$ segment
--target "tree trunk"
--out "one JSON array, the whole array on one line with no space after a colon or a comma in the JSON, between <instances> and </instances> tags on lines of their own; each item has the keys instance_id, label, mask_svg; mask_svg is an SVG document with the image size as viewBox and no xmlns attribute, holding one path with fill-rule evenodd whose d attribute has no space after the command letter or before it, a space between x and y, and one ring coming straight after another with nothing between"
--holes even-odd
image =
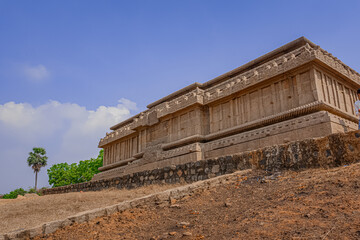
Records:
<instances>
[{"instance_id":1,"label":"tree trunk","mask_svg":"<svg viewBox=\"0 0 360 240\"><path fill-rule=\"evenodd\" d=\"M37 177L38 173L36 170L35 175L36 173L35 178L35 192L37 192Z\"/></svg>"}]
</instances>

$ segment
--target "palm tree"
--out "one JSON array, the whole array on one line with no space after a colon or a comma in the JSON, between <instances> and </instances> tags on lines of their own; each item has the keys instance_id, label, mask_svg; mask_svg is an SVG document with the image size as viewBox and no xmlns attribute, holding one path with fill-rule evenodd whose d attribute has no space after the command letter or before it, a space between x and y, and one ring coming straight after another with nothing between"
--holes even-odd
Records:
<instances>
[{"instance_id":1,"label":"palm tree","mask_svg":"<svg viewBox=\"0 0 360 240\"><path fill-rule=\"evenodd\" d=\"M44 148L33 148L33 152L30 152L27 161L27 162L30 168L30 165L34 171L35 175L35 191L37 191L37 175L41 168L47 165L47 161L48 157L44 155L47 153L46 152Z\"/></svg>"}]
</instances>

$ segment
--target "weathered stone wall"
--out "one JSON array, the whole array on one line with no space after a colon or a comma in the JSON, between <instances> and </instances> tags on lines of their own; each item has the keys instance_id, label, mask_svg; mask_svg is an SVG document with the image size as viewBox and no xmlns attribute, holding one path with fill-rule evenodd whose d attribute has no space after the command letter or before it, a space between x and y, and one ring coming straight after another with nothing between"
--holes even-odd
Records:
<instances>
[{"instance_id":1,"label":"weathered stone wall","mask_svg":"<svg viewBox=\"0 0 360 240\"><path fill-rule=\"evenodd\" d=\"M286 144L262 148L257 150L208 160L204 160L185 164L174 165L170 167L166 167L149 171L145 171L114 178L72 185L44 190L43 194L50 194L80 191L94 191L112 187L121 188L133 188L145 185L163 183L192 182L207 179L241 170L250 169L261 169L266 171L301 170L311 168L327 168L339 166L356 162L360 160L360 131L354 131L356 132L333 134L326 137L293 142Z\"/></svg>"}]
</instances>

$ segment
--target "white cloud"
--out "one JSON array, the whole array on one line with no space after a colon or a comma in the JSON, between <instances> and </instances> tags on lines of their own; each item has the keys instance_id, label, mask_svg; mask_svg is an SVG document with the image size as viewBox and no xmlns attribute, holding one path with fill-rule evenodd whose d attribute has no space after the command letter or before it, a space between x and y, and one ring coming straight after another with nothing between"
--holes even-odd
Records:
<instances>
[{"instance_id":1,"label":"white cloud","mask_svg":"<svg viewBox=\"0 0 360 240\"><path fill-rule=\"evenodd\" d=\"M119 105L123 105L122 106L129 109L130 110L137 110L137 108L136 103L133 102L127 99L123 98L122 97L119 101L118 99Z\"/></svg>"},{"instance_id":2,"label":"white cloud","mask_svg":"<svg viewBox=\"0 0 360 240\"><path fill-rule=\"evenodd\" d=\"M98 150L97 145L101 137L103 137L110 127L115 124L130 117L130 111L137 110L136 103L126 99L120 99L118 105L114 106L101 106L94 110L89 110L77 104L67 103L61 103L57 101L50 101L42 105L35 107L27 103L18 103L10 102L0 105L0 161L5 167L0 168L0 194L9 191L18 187L27 187L33 185L33 172L26 164L26 160L29 152L35 147L44 147L47 151L49 168L53 163L66 162L71 163L97 156ZM39 185L47 185L47 176L45 170L41 170ZM8 185L11 184L21 184L19 185Z\"/></svg>"},{"instance_id":3,"label":"white cloud","mask_svg":"<svg viewBox=\"0 0 360 240\"><path fill-rule=\"evenodd\" d=\"M40 64L36 66L25 66L23 70L26 77L30 80L34 82L40 82L49 78L50 74L46 67L41 64Z\"/></svg>"}]
</instances>

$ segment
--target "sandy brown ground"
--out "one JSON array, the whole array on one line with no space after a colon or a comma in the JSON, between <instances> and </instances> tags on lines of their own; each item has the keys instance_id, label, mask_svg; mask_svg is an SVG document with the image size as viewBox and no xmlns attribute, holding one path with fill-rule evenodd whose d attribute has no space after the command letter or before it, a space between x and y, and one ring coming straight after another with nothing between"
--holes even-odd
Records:
<instances>
[{"instance_id":1,"label":"sandy brown ground","mask_svg":"<svg viewBox=\"0 0 360 240\"><path fill-rule=\"evenodd\" d=\"M127 200L151 194L155 192L161 191L178 186L180 185L152 185L150 186L129 190L122 190L114 189L95 192L82 192L41 196L42 197L36 197L16 199L0 199L0 233L6 233L20 228L27 229L47 222L65 218L87 210L108 206Z\"/></svg>"},{"instance_id":2,"label":"sandy brown ground","mask_svg":"<svg viewBox=\"0 0 360 240\"><path fill-rule=\"evenodd\" d=\"M240 178L236 181L198 193L177 202L178 207L160 206L150 206L132 209L106 217L96 219L88 223L71 225L50 235L37 238L56 239L213 239L360 239L360 163L355 165L327 170L310 170L298 173L294 172L286 172L277 177L262 177L260 172L251 172L248 176ZM179 222L186 222L190 225L179 225ZM182 236L186 233L192 236Z\"/></svg>"}]
</instances>

